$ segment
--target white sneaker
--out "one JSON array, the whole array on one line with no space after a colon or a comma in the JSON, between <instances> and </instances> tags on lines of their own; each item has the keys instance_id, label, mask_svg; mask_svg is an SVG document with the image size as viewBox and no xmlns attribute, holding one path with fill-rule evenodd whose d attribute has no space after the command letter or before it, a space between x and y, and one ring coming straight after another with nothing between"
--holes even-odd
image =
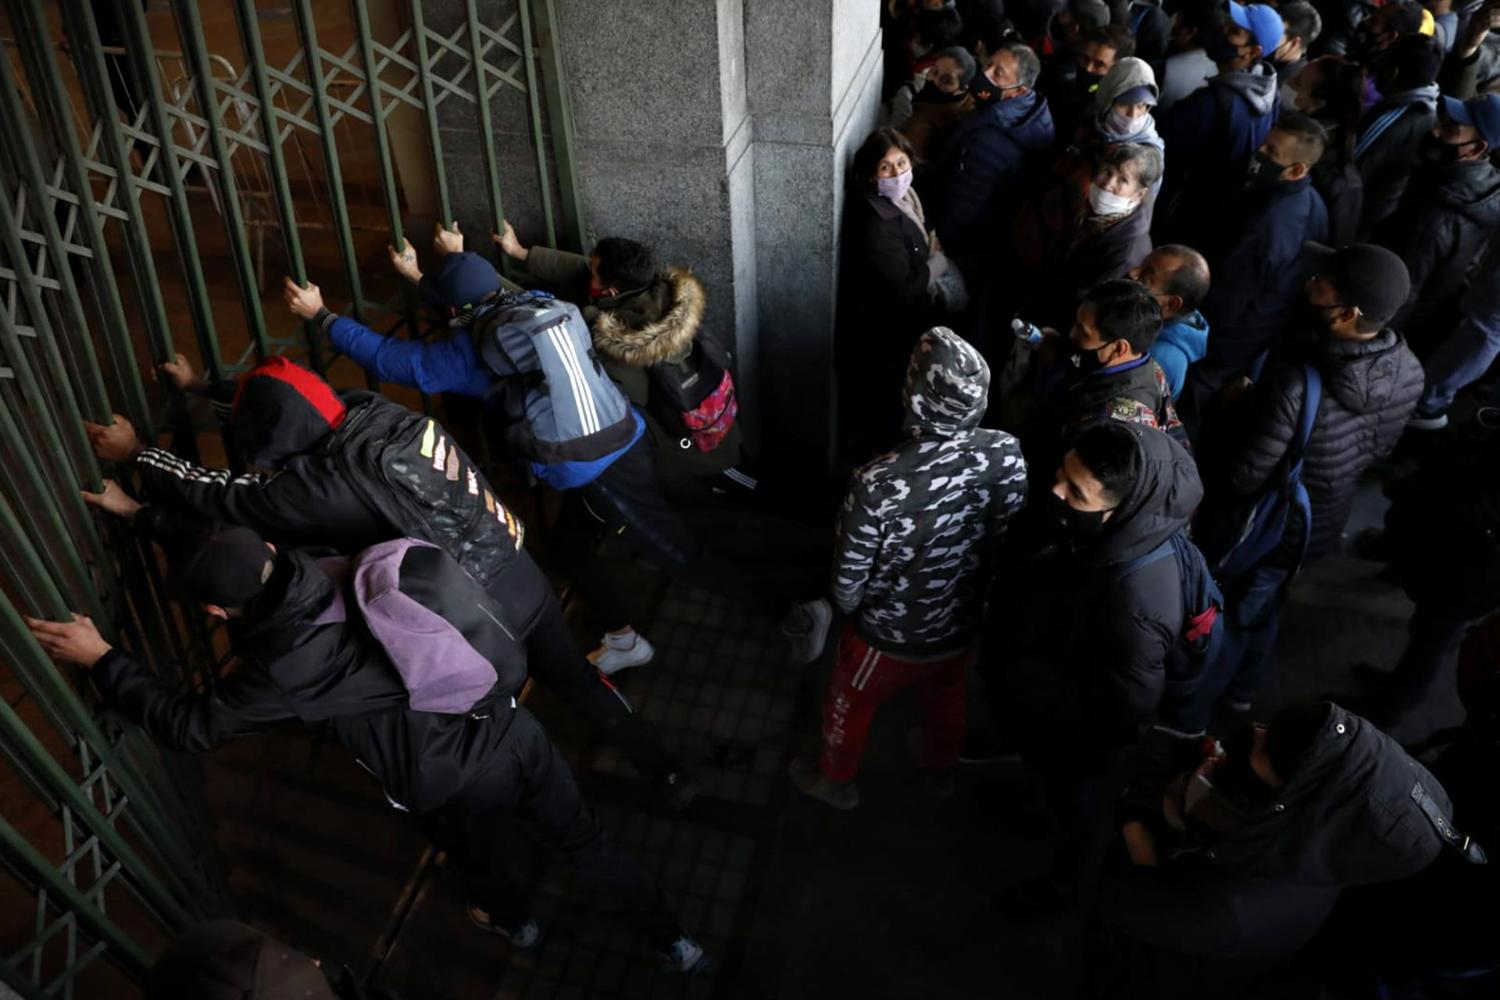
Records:
<instances>
[{"instance_id":1,"label":"white sneaker","mask_svg":"<svg viewBox=\"0 0 1500 1000\"><path fill-rule=\"evenodd\" d=\"M832 608L826 600L820 599L796 605L783 623L782 630L790 646L790 658L794 665L807 665L818 659L824 649L832 619Z\"/></svg>"},{"instance_id":2,"label":"white sneaker","mask_svg":"<svg viewBox=\"0 0 1500 1000\"><path fill-rule=\"evenodd\" d=\"M687 974L706 972L710 964L701 945L688 935L684 934L678 938L664 951L660 952L665 967L672 972Z\"/></svg>"},{"instance_id":3,"label":"white sneaker","mask_svg":"<svg viewBox=\"0 0 1500 1000\"><path fill-rule=\"evenodd\" d=\"M625 636L605 635L599 647L587 655L589 660L604 676L610 676L622 670L647 664L654 658L654 649L643 635L633 631Z\"/></svg>"},{"instance_id":4,"label":"white sneaker","mask_svg":"<svg viewBox=\"0 0 1500 1000\"><path fill-rule=\"evenodd\" d=\"M1448 414L1444 412L1431 415L1422 415L1419 410L1408 421L1407 427L1414 430L1425 431L1432 431L1441 430L1447 427L1449 422Z\"/></svg>"}]
</instances>

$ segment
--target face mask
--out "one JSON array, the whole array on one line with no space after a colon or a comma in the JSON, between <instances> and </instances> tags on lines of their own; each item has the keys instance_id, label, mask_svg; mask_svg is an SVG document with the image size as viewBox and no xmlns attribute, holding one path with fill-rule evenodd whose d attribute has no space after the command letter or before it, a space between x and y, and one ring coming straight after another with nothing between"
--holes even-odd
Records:
<instances>
[{"instance_id":1,"label":"face mask","mask_svg":"<svg viewBox=\"0 0 1500 1000\"><path fill-rule=\"evenodd\" d=\"M1105 189L1099 185L1095 184L1090 187L1088 198L1090 208L1095 215L1105 217L1124 215L1134 210L1138 203L1136 199L1119 195Z\"/></svg>"},{"instance_id":2,"label":"face mask","mask_svg":"<svg viewBox=\"0 0 1500 1000\"><path fill-rule=\"evenodd\" d=\"M956 93L948 93L940 89L936 83L929 81L917 95L915 100L924 103L953 103L963 99L966 93L963 89Z\"/></svg>"},{"instance_id":3,"label":"face mask","mask_svg":"<svg viewBox=\"0 0 1500 1000\"><path fill-rule=\"evenodd\" d=\"M1300 321L1298 325L1307 338L1304 343L1310 345L1315 344L1328 335L1328 317L1331 312L1343 306L1316 306L1304 299L1299 304Z\"/></svg>"},{"instance_id":4,"label":"face mask","mask_svg":"<svg viewBox=\"0 0 1500 1000\"><path fill-rule=\"evenodd\" d=\"M1098 349L1077 351L1071 355L1071 361L1075 368L1082 374L1089 374L1104 368L1105 364L1099 356L1099 352L1109 345L1105 344Z\"/></svg>"},{"instance_id":5,"label":"face mask","mask_svg":"<svg viewBox=\"0 0 1500 1000\"><path fill-rule=\"evenodd\" d=\"M1240 47L1231 43L1221 35L1208 40L1204 47L1205 54L1215 65L1233 62L1239 57Z\"/></svg>"},{"instance_id":6,"label":"face mask","mask_svg":"<svg viewBox=\"0 0 1500 1000\"><path fill-rule=\"evenodd\" d=\"M1246 181L1249 186L1268 189L1273 188L1279 183L1286 168L1277 163L1264 153L1256 150L1246 169Z\"/></svg>"},{"instance_id":7,"label":"face mask","mask_svg":"<svg viewBox=\"0 0 1500 1000\"><path fill-rule=\"evenodd\" d=\"M1135 136L1145 129L1149 115L1144 115L1138 118L1133 118L1111 109L1106 115L1100 126L1100 130L1104 137L1113 141L1125 141Z\"/></svg>"},{"instance_id":8,"label":"face mask","mask_svg":"<svg viewBox=\"0 0 1500 1000\"><path fill-rule=\"evenodd\" d=\"M1450 143L1430 133L1423 137L1419 149L1420 155L1424 162L1435 165L1449 165L1457 162L1468 142L1456 144Z\"/></svg>"},{"instance_id":9,"label":"face mask","mask_svg":"<svg viewBox=\"0 0 1500 1000\"><path fill-rule=\"evenodd\" d=\"M892 201L896 201L902 198L911 187L913 174L911 170L906 170L894 177L888 178L877 178L877 190L880 195Z\"/></svg>"},{"instance_id":10,"label":"face mask","mask_svg":"<svg viewBox=\"0 0 1500 1000\"><path fill-rule=\"evenodd\" d=\"M1103 530L1108 511L1084 511L1076 509L1054 494L1048 494L1052 509L1051 513L1056 521L1065 532L1071 535L1097 535Z\"/></svg>"},{"instance_id":11,"label":"face mask","mask_svg":"<svg viewBox=\"0 0 1500 1000\"><path fill-rule=\"evenodd\" d=\"M1076 87L1080 93L1085 93L1092 92L1097 86L1103 78L1102 75L1087 72L1080 69L1076 77Z\"/></svg>"},{"instance_id":12,"label":"face mask","mask_svg":"<svg viewBox=\"0 0 1500 1000\"><path fill-rule=\"evenodd\" d=\"M977 108L984 108L998 100L1000 95L999 88L988 79L984 72L978 72L970 86L970 94L974 97Z\"/></svg>"},{"instance_id":13,"label":"face mask","mask_svg":"<svg viewBox=\"0 0 1500 1000\"><path fill-rule=\"evenodd\" d=\"M1297 102L1298 90L1288 81L1281 84L1279 92L1280 104L1284 112L1297 111L1300 107Z\"/></svg>"}]
</instances>

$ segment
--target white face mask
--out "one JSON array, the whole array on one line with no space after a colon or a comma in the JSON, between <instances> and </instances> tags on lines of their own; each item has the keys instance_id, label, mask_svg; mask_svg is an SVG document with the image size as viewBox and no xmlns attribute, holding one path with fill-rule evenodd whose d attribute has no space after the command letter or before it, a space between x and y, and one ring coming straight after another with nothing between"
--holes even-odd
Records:
<instances>
[{"instance_id":1,"label":"white face mask","mask_svg":"<svg viewBox=\"0 0 1500 1000\"><path fill-rule=\"evenodd\" d=\"M1297 102L1298 91L1289 81L1285 81L1280 86L1280 101L1283 111L1287 112L1300 110L1299 106Z\"/></svg>"},{"instance_id":2,"label":"white face mask","mask_svg":"<svg viewBox=\"0 0 1500 1000\"><path fill-rule=\"evenodd\" d=\"M1121 196L1107 190L1098 184L1093 184L1090 189L1088 198L1090 207L1095 215L1107 217L1126 214L1134 209L1138 203L1138 199Z\"/></svg>"},{"instance_id":3,"label":"white face mask","mask_svg":"<svg viewBox=\"0 0 1500 1000\"><path fill-rule=\"evenodd\" d=\"M1103 130L1107 137L1115 139L1123 139L1132 137L1142 131L1147 123L1148 114L1138 117L1131 117L1112 109L1106 114L1103 126Z\"/></svg>"}]
</instances>

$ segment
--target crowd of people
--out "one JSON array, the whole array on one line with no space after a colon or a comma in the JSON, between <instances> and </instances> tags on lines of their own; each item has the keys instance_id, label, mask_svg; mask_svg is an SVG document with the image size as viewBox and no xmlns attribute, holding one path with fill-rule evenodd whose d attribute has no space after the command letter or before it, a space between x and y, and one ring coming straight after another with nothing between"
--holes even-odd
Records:
<instances>
[{"instance_id":1,"label":"crowd of people","mask_svg":"<svg viewBox=\"0 0 1500 1000\"><path fill-rule=\"evenodd\" d=\"M800 518L833 526L831 546L799 576L725 556L683 515L710 505L775 519L741 441L733 338L706 325L704 283L629 237L603 238L584 256L524 244L509 223L491 237L516 285L450 226L437 226L427 273L410 243L390 248L391 263L450 329L435 339L392 338L329 309L316 285L285 282L286 307L377 380L481 400L492 444L561 498L549 554L605 629L591 652L580 648L507 500L439 421L272 356L233 381L206 383L182 357L163 368L179 388L210 400L238 457L264 473L205 468L141 439L123 416L86 432L116 476L87 500L161 546L184 595L226 623L238 667L207 689L178 689L105 640L88 620L28 623L49 654L86 666L104 701L172 748L200 750L288 720L329 721L342 741L464 874L473 924L528 950L544 933L490 849L501 827L523 818L615 896L673 970L701 971L708 958L661 891L603 829L541 724L515 697L529 676L564 697L677 809L690 809L701 784L633 713L609 679L656 656L599 543L616 535L649 567L780 623L792 665L831 658L817 754L789 762L792 784L829 807L857 808L859 767L876 709L915 688L921 722L916 752L931 795L953 795L959 765L1021 760L1041 794L1011 796L1000 822L1053 833L1052 864L998 901L1022 915L1084 907L1138 996L1166 996L1194 961L1326 961L1350 996L1446 996L1493 985L1500 957L1485 850L1500 843L1492 766L1500 761L1500 632L1485 621L1500 605L1500 420L1483 387L1500 345L1500 0L1225 2L1221 0L888 0L884 120L851 158L836 353L843 504L804 491ZM1280 615L1295 576L1341 548L1355 495L1374 468L1386 475L1387 527L1359 540L1415 600L1407 648L1390 670L1367 664L1351 696L1257 711L1275 656ZM1387 735L1430 696L1463 643L1464 728L1408 749ZM970 724L965 692L976 673L986 697L985 724ZM222 926L204 940L256 933Z\"/></svg>"}]
</instances>

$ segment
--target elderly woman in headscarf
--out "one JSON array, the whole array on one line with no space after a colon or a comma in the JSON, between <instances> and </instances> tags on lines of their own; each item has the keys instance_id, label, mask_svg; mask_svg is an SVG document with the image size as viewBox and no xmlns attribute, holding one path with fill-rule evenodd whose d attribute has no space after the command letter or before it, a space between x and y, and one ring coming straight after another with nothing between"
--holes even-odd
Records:
<instances>
[{"instance_id":1,"label":"elderly woman in headscarf","mask_svg":"<svg viewBox=\"0 0 1500 1000\"><path fill-rule=\"evenodd\" d=\"M1151 113L1159 94L1152 68L1142 59L1127 57L1116 62L1102 79L1095 96L1093 113L1079 125L1051 166L1047 178L1022 207L1015 224L1014 241L1021 264L1037 265L1045 250L1074 225L1089 209L1090 191L1104 151L1111 146L1126 143L1153 147L1164 158L1164 144L1158 133ZM1149 228L1160 180L1154 182L1144 201L1142 224Z\"/></svg>"}]
</instances>

